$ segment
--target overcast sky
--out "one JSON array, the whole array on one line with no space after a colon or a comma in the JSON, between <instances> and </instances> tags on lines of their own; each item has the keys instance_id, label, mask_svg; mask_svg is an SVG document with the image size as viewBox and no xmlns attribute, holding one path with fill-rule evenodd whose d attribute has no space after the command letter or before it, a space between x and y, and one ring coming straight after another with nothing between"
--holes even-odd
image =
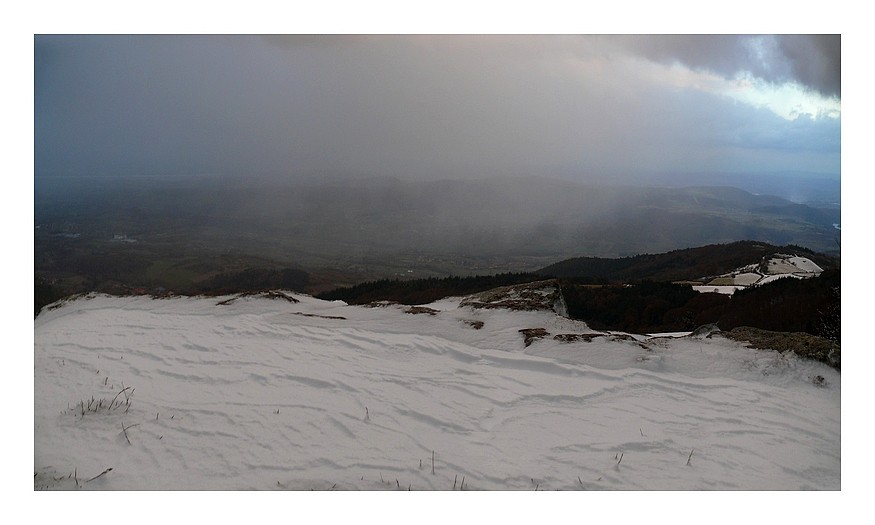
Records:
<instances>
[{"instance_id":1,"label":"overcast sky","mask_svg":"<svg viewBox=\"0 0 875 525\"><path fill-rule=\"evenodd\" d=\"M546 175L586 181L680 173L814 172L839 177L841 164L841 44L839 36L139 36L62 36L35 36L34 47L35 175L219 175L474 177L501 175Z\"/></svg>"}]
</instances>

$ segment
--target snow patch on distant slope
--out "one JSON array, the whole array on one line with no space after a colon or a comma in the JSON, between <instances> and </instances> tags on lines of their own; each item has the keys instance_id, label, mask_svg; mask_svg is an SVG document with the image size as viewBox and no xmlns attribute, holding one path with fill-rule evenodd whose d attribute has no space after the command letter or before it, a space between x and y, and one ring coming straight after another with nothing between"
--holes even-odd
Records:
<instances>
[{"instance_id":1,"label":"snow patch on distant slope","mask_svg":"<svg viewBox=\"0 0 875 525\"><path fill-rule=\"evenodd\" d=\"M821 274L824 270L808 258L793 255L775 254L765 258L760 264L751 264L722 275L709 279L705 285L692 286L698 292L711 292L731 295L736 291L746 288L766 284L782 278L789 277L800 279L815 277Z\"/></svg>"}]
</instances>

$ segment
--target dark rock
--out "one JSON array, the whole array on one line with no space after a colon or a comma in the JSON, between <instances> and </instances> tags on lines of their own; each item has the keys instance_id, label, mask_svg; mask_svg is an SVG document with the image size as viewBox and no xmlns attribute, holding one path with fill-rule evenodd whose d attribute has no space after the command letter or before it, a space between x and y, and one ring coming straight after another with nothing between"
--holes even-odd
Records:
<instances>
[{"instance_id":1,"label":"dark rock","mask_svg":"<svg viewBox=\"0 0 875 525\"><path fill-rule=\"evenodd\" d=\"M542 328L530 328L526 329L520 329L519 332L523 334L524 338L525 347L530 346L535 340L543 338L549 335L546 329Z\"/></svg>"},{"instance_id":2,"label":"dark rock","mask_svg":"<svg viewBox=\"0 0 875 525\"><path fill-rule=\"evenodd\" d=\"M776 350L782 353L791 351L801 357L820 361L840 371L840 347L832 341L803 332L775 332L749 327L737 327L727 332L719 332L723 337L740 342L746 342L751 348Z\"/></svg>"},{"instance_id":3,"label":"dark rock","mask_svg":"<svg viewBox=\"0 0 875 525\"><path fill-rule=\"evenodd\" d=\"M606 334L594 333L587 333L585 334L558 334L553 337L554 340L566 343L576 342L579 341L592 342L593 338L598 337L604 337Z\"/></svg>"},{"instance_id":4,"label":"dark rock","mask_svg":"<svg viewBox=\"0 0 875 525\"><path fill-rule=\"evenodd\" d=\"M419 306L413 306L404 311L405 313L412 314L423 314L434 315L440 311L438 310L427 307Z\"/></svg>"}]
</instances>

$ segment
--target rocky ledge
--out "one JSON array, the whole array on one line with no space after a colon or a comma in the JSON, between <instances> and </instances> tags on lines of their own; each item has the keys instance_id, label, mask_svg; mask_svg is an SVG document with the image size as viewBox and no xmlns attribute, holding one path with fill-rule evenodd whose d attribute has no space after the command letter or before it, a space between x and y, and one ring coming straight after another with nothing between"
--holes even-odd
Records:
<instances>
[{"instance_id":1,"label":"rocky ledge","mask_svg":"<svg viewBox=\"0 0 875 525\"><path fill-rule=\"evenodd\" d=\"M737 341L747 343L750 347L760 349L769 349L781 352L793 351L797 356L821 361L840 371L840 346L829 340L802 332L775 332L749 327L736 327L729 331L723 332L717 332L713 334Z\"/></svg>"},{"instance_id":2,"label":"rocky ledge","mask_svg":"<svg viewBox=\"0 0 875 525\"><path fill-rule=\"evenodd\" d=\"M557 280L548 280L496 288L466 297L460 303L461 307L469 306L474 308L491 309L505 308L510 310L523 311L536 311L541 310L552 311L565 315L565 306Z\"/></svg>"}]
</instances>

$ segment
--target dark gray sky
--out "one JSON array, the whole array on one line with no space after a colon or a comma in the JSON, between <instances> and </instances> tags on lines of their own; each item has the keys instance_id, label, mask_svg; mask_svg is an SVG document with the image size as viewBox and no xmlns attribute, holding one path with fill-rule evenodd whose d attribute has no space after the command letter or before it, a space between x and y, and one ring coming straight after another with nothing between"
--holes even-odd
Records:
<instances>
[{"instance_id":1,"label":"dark gray sky","mask_svg":"<svg viewBox=\"0 0 875 525\"><path fill-rule=\"evenodd\" d=\"M34 40L35 175L277 175L293 177L336 175L387 175L425 178L512 175L549 175L584 181L653 176L660 173L811 172L840 176L841 50L840 36L106 36L37 35Z\"/></svg>"}]
</instances>

